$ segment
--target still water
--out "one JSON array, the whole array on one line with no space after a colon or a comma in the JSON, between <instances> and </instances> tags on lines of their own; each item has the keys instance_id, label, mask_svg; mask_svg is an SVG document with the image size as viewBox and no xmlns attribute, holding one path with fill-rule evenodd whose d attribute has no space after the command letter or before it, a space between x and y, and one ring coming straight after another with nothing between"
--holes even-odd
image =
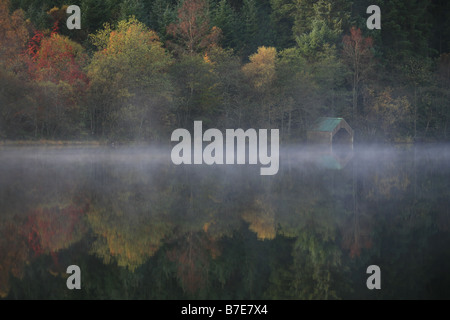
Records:
<instances>
[{"instance_id":1,"label":"still water","mask_svg":"<svg viewBox=\"0 0 450 320\"><path fill-rule=\"evenodd\" d=\"M299 145L281 149L280 170L276 176L259 176L259 166L174 166L170 160L170 150L163 148L101 148L64 147L60 148L4 147L0 148L0 297L8 299L331 299L415 299L450 298L450 146L446 145L392 147L380 146L357 147L352 151L311 150ZM66 268L75 264L81 268L81 290L68 290ZM366 285L370 265L379 265L381 272L381 290L369 290Z\"/></svg>"}]
</instances>

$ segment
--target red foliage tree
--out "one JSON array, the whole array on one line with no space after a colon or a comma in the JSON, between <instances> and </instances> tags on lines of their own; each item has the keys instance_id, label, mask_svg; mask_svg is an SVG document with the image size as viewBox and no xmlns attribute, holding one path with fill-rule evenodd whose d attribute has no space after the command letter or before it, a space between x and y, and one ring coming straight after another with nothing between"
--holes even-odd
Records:
<instances>
[{"instance_id":1,"label":"red foliage tree","mask_svg":"<svg viewBox=\"0 0 450 320\"><path fill-rule=\"evenodd\" d=\"M28 234L28 244L35 256L46 254L52 254L56 260L55 253L62 249L68 248L72 244L80 239L85 229L81 219L86 210L78 207L70 206L63 209L57 208L44 209L40 208L33 211L29 216L25 228Z\"/></svg>"},{"instance_id":2,"label":"red foliage tree","mask_svg":"<svg viewBox=\"0 0 450 320\"><path fill-rule=\"evenodd\" d=\"M349 218L343 226L342 233L342 247L349 252L349 256L352 258L359 257L362 249L368 249L372 248L373 244L372 237L372 226L373 222L370 215L366 214L362 211L356 211Z\"/></svg>"},{"instance_id":3,"label":"red foliage tree","mask_svg":"<svg viewBox=\"0 0 450 320\"><path fill-rule=\"evenodd\" d=\"M349 35L344 36L343 41L343 57L352 72L353 103L352 102L353 112L353 120L356 120L357 110L357 103L359 88L361 82L371 68L373 60L373 57L371 49L373 46L373 39L369 37L366 38L362 36L362 31L358 28L352 27Z\"/></svg>"},{"instance_id":4,"label":"red foliage tree","mask_svg":"<svg viewBox=\"0 0 450 320\"><path fill-rule=\"evenodd\" d=\"M27 52L31 57L32 62L29 68L30 75L36 80L41 81L50 81L56 83L60 81L65 81L71 84L75 82L80 81L87 83L87 77L82 69L87 60L87 56L80 45L59 34L54 30L50 37L45 37L42 32L37 31L29 43Z\"/></svg>"},{"instance_id":5,"label":"red foliage tree","mask_svg":"<svg viewBox=\"0 0 450 320\"><path fill-rule=\"evenodd\" d=\"M27 53L31 58L34 61L36 61L41 43L43 38L44 38L44 34L41 31L37 30L34 35L29 41L27 49Z\"/></svg>"},{"instance_id":6,"label":"red foliage tree","mask_svg":"<svg viewBox=\"0 0 450 320\"><path fill-rule=\"evenodd\" d=\"M170 42L170 45L180 52L184 52L191 55L202 51L212 45L214 45L218 42L221 32L220 28L216 27L210 27L209 11L207 1L203 0L185 0L178 12L178 22L169 25L167 29L168 34L174 37L174 41Z\"/></svg>"}]
</instances>

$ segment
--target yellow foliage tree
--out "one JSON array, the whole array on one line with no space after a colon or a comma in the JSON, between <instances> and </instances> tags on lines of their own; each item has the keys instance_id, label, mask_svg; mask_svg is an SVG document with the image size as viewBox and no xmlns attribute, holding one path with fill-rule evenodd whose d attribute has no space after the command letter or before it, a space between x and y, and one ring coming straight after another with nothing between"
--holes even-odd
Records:
<instances>
[{"instance_id":1,"label":"yellow foliage tree","mask_svg":"<svg viewBox=\"0 0 450 320\"><path fill-rule=\"evenodd\" d=\"M390 140L396 140L401 136L407 136L408 132L405 131L410 127L412 116L412 110L411 105L406 97L395 97L391 88L387 88L380 92L370 91L368 95L370 103L370 109L368 119L374 129L377 130L381 129L386 138Z\"/></svg>"},{"instance_id":2,"label":"yellow foliage tree","mask_svg":"<svg viewBox=\"0 0 450 320\"><path fill-rule=\"evenodd\" d=\"M250 56L250 62L243 67L243 72L250 80L254 86L254 87L263 91L275 80L276 72L276 64L277 52L276 48L270 47L259 47L257 53Z\"/></svg>"},{"instance_id":3,"label":"yellow foliage tree","mask_svg":"<svg viewBox=\"0 0 450 320\"><path fill-rule=\"evenodd\" d=\"M92 252L100 258L106 263L116 262L120 266L133 271L141 265L145 263L149 258L155 254L161 245L164 238L170 230L170 226L156 218L148 219L144 217L137 222L129 219L120 212L111 212L110 210L95 208L91 208L88 219L94 233L98 235L98 238L92 246Z\"/></svg>"},{"instance_id":4,"label":"yellow foliage tree","mask_svg":"<svg viewBox=\"0 0 450 320\"><path fill-rule=\"evenodd\" d=\"M134 18L120 21L114 30L107 24L95 34L90 36L92 43L98 48L88 68L88 77L90 81L92 131L98 133L110 133L119 129L124 130L123 135L142 136L153 124L158 123L155 119L163 121L167 116L166 103L170 98L170 84L166 72L172 60L170 56L163 47L156 33Z\"/></svg>"},{"instance_id":5,"label":"yellow foliage tree","mask_svg":"<svg viewBox=\"0 0 450 320\"><path fill-rule=\"evenodd\" d=\"M256 199L253 208L245 211L242 217L244 220L250 224L249 229L256 233L259 240L271 240L275 238L276 234L274 214L273 208L268 204L268 202L261 199Z\"/></svg>"}]
</instances>

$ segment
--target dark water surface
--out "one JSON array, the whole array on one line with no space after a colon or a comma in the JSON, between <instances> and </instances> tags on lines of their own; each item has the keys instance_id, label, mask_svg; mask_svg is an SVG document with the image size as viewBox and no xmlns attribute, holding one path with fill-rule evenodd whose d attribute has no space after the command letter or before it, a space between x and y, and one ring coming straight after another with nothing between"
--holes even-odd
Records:
<instances>
[{"instance_id":1,"label":"dark water surface","mask_svg":"<svg viewBox=\"0 0 450 320\"><path fill-rule=\"evenodd\" d=\"M450 298L450 145L426 145L406 147L357 147L352 151L307 150L300 145L282 149L279 174L272 176L259 176L260 166L174 166L170 160L170 149L146 148L123 148L113 149L69 147L60 148L0 147L0 297L16 299L80 299L346 299L413 299ZM66 269L70 264L81 267L81 290L68 290ZM366 268L377 264L381 270L381 290L368 290Z\"/></svg>"}]
</instances>

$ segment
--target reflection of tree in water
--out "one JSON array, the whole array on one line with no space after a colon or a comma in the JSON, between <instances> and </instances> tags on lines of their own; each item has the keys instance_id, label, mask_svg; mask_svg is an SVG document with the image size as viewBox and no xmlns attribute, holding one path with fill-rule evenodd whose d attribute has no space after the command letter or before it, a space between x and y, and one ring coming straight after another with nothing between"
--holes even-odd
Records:
<instances>
[{"instance_id":1,"label":"reflection of tree in water","mask_svg":"<svg viewBox=\"0 0 450 320\"><path fill-rule=\"evenodd\" d=\"M95 165L95 179L92 183L87 185L84 192L90 203L90 208L87 216L87 220L95 239L91 246L90 253L101 259L106 264L116 264L133 272L157 252L163 243L163 239L171 234L172 226L166 215L172 202L170 181L166 178L168 177L167 166L149 169L144 166L123 166Z\"/></svg>"},{"instance_id":2,"label":"reflection of tree in water","mask_svg":"<svg viewBox=\"0 0 450 320\"><path fill-rule=\"evenodd\" d=\"M321 237L310 232L304 232L298 237L293 249L292 255L294 259L293 266L293 273L294 273L292 286L290 294L295 298L308 299L331 299L339 297L337 292L339 275L343 273L343 267L341 263L341 250L335 245L334 241L325 241Z\"/></svg>"},{"instance_id":3,"label":"reflection of tree in water","mask_svg":"<svg viewBox=\"0 0 450 320\"><path fill-rule=\"evenodd\" d=\"M361 253L361 248L370 249L373 244L371 237L371 227L373 222L371 221L370 217L363 212L359 210L354 212L348 219L342 230L342 245L344 249L348 250L351 258L359 257Z\"/></svg>"},{"instance_id":4,"label":"reflection of tree in water","mask_svg":"<svg viewBox=\"0 0 450 320\"><path fill-rule=\"evenodd\" d=\"M210 262L211 258L214 259L221 254L216 243L203 232L190 232L178 239L175 244L175 247L168 251L167 255L168 259L176 264L176 274L184 290L190 294L194 294L201 289L207 286L208 282Z\"/></svg>"},{"instance_id":5,"label":"reflection of tree in water","mask_svg":"<svg viewBox=\"0 0 450 320\"><path fill-rule=\"evenodd\" d=\"M370 213L365 202L360 200L364 191L361 186L356 172L357 168L352 168L352 186L351 205L347 207L346 211L347 215L343 218L343 222L341 226L342 241L341 242L344 249L349 251L349 255L351 258L360 257L362 248L370 249L373 245L371 236L373 221L373 214Z\"/></svg>"},{"instance_id":6,"label":"reflection of tree in water","mask_svg":"<svg viewBox=\"0 0 450 320\"><path fill-rule=\"evenodd\" d=\"M15 223L9 222L2 222L0 225L0 235L1 233L0 242L0 297L4 298L8 295L10 287L10 274L18 278L22 278L24 268L28 260L29 250L27 244L25 235L18 227Z\"/></svg>"},{"instance_id":7,"label":"reflection of tree in water","mask_svg":"<svg viewBox=\"0 0 450 320\"><path fill-rule=\"evenodd\" d=\"M71 205L64 208L55 207L49 208L38 208L30 210L25 220L16 216L11 222L1 223L0 226L2 236L0 240L0 296L5 297L9 291L9 278L11 275L17 278L22 278L24 266L41 255L50 255L54 264L51 268L56 268L58 274L63 272L58 263L58 258L57 254L62 250L70 248L73 244L81 240L87 231L82 219L85 209ZM50 269L47 270L51 273L55 272Z\"/></svg>"},{"instance_id":8,"label":"reflection of tree in water","mask_svg":"<svg viewBox=\"0 0 450 320\"><path fill-rule=\"evenodd\" d=\"M42 174L25 171L14 192L27 188L27 198L22 194L9 200L0 228L0 292L5 297L9 289L16 295L13 278L25 277L23 281L37 282L28 275L45 274L52 262L51 255L64 262L64 255L78 254L79 260L89 268L93 263L99 271L89 279L87 295L95 296L101 290L104 297L196 298L255 299L320 299L372 297L365 286L365 267L379 261L385 281L391 283L397 288L382 291L384 297L419 297L427 285L427 291L443 285L425 270L431 269L440 275L446 264L443 244L431 249L449 229L448 173L435 166L413 166L411 161L380 156L355 167L350 164L341 170L320 169L314 162L283 168L278 175L268 178L243 170L223 171L212 168L191 169L162 166L151 169L130 165L110 167L104 164L94 164L95 176L90 169L74 170L72 184L47 184L54 197L43 198L45 190L37 187ZM114 293L99 288L106 282L114 288ZM52 169L59 179L63 179L58 170ZM27 287L23 294L34 294ZM3 191L2 200L8 193Z\"/></svg>"},{"instance_id":9,"label":"reflection of tree in water","mask_svg":"<svg viewBox=\"0 0 450 320\"><path fill-rule=\"evenodd\" d=\"M337 244L341 224L347 198L351 197L351 179L346 178L346 172L329 170L319 170L309 163L305 163L303 168L294 168L288 172L280 172L271 189L271 203L264 202L264 207L270 205L275 213L274 223L277 227L277 234L276 243L288 243L289 253L285 253L279 257L284 263L277 262L271 270L269 281L270 285L264 296L271 299L331 299L340 298L346 286L343 280L346 268L342 261L342 251ZM284 252L281 248L277 247L277 251Z\"/></svg>"},{"instance_id":10,"label":"reflection of tree in water","mask_svg":"<svg viewBox=\"0 0 450 320\"><path fill-rule=\"evenodd\" d=\"M87 230L82 220L82 218L85 212L85 208L78 208L74 206L70 206L62 209L57 207L47 208L39 208L32 211L28 216L28 220L25 229L28 230L28 242L30 247L36 256L43 254L53 254L63 249L67 249L73 244L81 240Z\"/></svg>"},{"instance_id":11,"label":"reflection of tree in water","mask_svg":"<svg viewBox=\"0 0 450 320\"><path fill-rule=\"evenodd\" d=\"M120 267L125 267L132 271L141 265L159 249L165 236L170 230L170 226L157 218L147 218L143 217L136 221L129 219L125 213L106 210L101 208L93 208L89 213L88 220L93 232L97 235L97 239L92 245L91 252L103 259L106 264L113 262L117 263Z\"/></svg>"},{"instance_id":12,"label":"reflection of tree in water","mask_svg":"<svg viewBox=\"0 0 450 320\"><path fill-rule=\"evenodd\" d=\"M274 213L270 203L265 199L255 199L254 204L245 210L242 215L243 219L250 224L249 229L256 233L259 240L273 240L276 235Z\"/></svg>"}]
</instances>

